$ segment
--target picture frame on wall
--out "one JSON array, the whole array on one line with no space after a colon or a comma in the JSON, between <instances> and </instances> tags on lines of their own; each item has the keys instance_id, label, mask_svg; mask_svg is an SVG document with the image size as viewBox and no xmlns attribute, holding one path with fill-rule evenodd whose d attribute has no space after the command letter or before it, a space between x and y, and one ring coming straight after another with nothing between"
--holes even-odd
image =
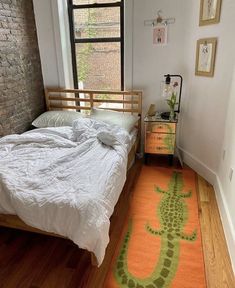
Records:
<instances>
[{"instance_id":1,"label":"picture frame on wall","mask_svg":"<svg viewBox=\"0 0 235 288\"><path fill-rule=\"evenodd\" d=\"M159 46L163 46L167 45L168 40L167 25L163 24L159 24L155 26L153 30L153 44Z\"/></svg>"},{"instance_id":2,"label":"picture frame on wall","mask_svg":"<svg viewBox=\"0 0 235 288\"><path fill-rule=\"evenodd\" d=\"M205 38L203 39L199 39L197 42L196 56L196 60L195 75L201 76L212 77L214 76L215 65L215 61L217 45L217 38Z\"/></svg>"},{"instance_id":3,"label":"picture frame on wall","mask_svg":"<svg viewBox=\"0 0 235 288\"><path fill-rule=\"evenodd\" d=\"M199 26L201 26L219 23L220 19L221 9L222 0L200 0L200 13Z\"/></svg>"}]
</instances>

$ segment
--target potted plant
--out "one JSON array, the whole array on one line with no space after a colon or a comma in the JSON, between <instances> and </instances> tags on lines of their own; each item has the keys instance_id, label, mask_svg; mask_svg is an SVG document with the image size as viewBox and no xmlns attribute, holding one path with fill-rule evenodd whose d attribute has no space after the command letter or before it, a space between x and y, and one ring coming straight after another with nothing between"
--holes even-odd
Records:
<instances>
[{"instance_id":1,"label":"potted plant","mask_svg":"<svg viewBox=\"0 0 235 288\"><path fill-rule=\"evenodd\" d=\"M168 105L170 109L170 113L169 118L170 120L174 120L175 116L175 106L178 105L177 98L177 92L176 92L173 90L171 94L171 97L166 100ZM178 86L178 82L175 82L173 85L173 89Z\"/></svg>"}]
</instances>

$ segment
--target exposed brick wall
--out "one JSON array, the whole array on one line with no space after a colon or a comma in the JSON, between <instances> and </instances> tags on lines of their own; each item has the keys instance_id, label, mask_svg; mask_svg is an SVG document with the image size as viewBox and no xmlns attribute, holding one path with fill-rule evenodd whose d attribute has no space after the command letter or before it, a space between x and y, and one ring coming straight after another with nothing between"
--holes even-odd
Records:
<instances>
[{"instance_id":1,"label":"exposed brick wall","mask_svg":"<svg viewBox=\"0 0 235 288\"><path fill-rule=\"evenodd\" d=\"M33 8L32 0L0 0L0 136L15 133L21 133L25 131L29 128L32 121L45 109L44 100L43 84L42 77L35 22Z\"/></svg>"}]
</instances>

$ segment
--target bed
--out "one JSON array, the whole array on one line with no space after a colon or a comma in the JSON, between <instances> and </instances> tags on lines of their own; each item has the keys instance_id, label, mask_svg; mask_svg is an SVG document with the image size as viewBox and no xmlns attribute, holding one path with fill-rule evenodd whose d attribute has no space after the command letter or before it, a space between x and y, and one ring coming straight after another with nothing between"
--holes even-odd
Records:
<instances>
[{"instance_id":1,"label":"bed","mask_svg":"<svg viewBox=\"0 0 235 288\"><path fill-rule=\"evenodd\" d=\"M142 91L105 91L50 88L45 90L47 111L57 110L82 111L88 112L95 107L104 110L113 110L119 112L140 115L136 128L137 133L124 145L126 134L121 130L92 119L86 118L74 122L73 127L49 128L32 130L20 136L10 135L2 140L2 159L0 159L0 196L2 209L0 204L0 226L4 226L61 237L68 238L77 244L80 248L88 250L91 254L93 264L98 266L102 263L109 240L109 220L120 195L125 182L127 172L133 163L135 156L140 144ZM111 148L101 142L97 135L97 130L101 137L104 133L114 133L117 140Z\"/></svg>"}]
</instances>

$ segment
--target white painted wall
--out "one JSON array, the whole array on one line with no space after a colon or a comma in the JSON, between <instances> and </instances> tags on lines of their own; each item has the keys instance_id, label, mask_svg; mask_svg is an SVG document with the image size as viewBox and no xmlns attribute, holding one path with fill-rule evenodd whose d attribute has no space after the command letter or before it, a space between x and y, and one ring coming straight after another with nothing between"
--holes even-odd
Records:
<instances>
[{"instance_id":1,"label":"white painted wall","mask_svg":"<svg viewBox=\"0 0 235 288\"><path fill-rule=\"evenodd\" d=\"M225 152L224 157L221 159L217 177L217 183L216 187L219 203L221 210L221 214L230 250L231 257L233 264L234 272L235 270L235 192L235 129L235 115L234 111L235 105L235 64L234 66L233 75L229 98L229 102L226 121L225 130L225 135L223 145L223 149ZM231 168L234 170L232 179L230 179L230 172Z\"/></svg>"},{"instance_id":2,"label":"white painted wall","mask_svg":"<svg viewBox=\"0 0 235 288\"><path fill-rule=\"evenodd\" d=\"M235 67L234 65L233 80L231 86L228 110L225 128L225 134L223 146L225 151L224 159L221 159L218 175L223 186L223 190L226 191L225 196L226 201L228 205L228 207L231 212L231 218L233 223L233 227L235 230L235 208L234 210L235 202L235 145L235 115L234 111L235 105ZM230 169L231 167L234 171L233 177L230 182Z\"/></svg>"},{"instance_id":3,"label":"white painted wall","mask_svg":"<svg viewBox=\"0 0 235 288\"><path fill-rule=\"evenodd\" d=\"M161 95L160 86L160 82L164 80L164 74L182 74L184 77L185 66L183 59L186 48L185 45L185 33L187 25L185 15L187 14L183 12L188 10L188 1L186 0L175 1L165 0L150 0L146 1L138 0L134 0L134 20L133 31L134 35L133 42L133 84L134 88L144 89L143 109L145 114L151 102L157 104L157 108L160 110L167 108L166 102ZM144 21L150 19L156 19L159 8L163 11L163 17L176 17L176 23L172 25L169 25L168 34L169 41L167 46L158 46L153 44L153 28L150 26L144 26ZM183 11L182 6L185 10Z\"/></svg>"},{"instance_id":4,"label":"white painted wall","mask_svg":"<svg viewBox=\"0 0 235 288\"><path fill-rule=\"evenodd\" d=\"M233 36L235 24L235 0L224 0L222 7L221 20L219 24L202 27L198 27L199 11L200 1L189 0L190 8L186 13L188 17L186 31L186 44L187 48L184 55L186 88L186 94L184 103L184 107L182 115L183 120L180 140L180 144L183 149L201 162L204 166L217 173L221 156L221 148L222 148L226 114L228 103L230 85L232 77L233 65L235 57L235 39ZM208 37L218 37L218 46L216 58L215 74L213 78L202 77L194 75L195 65L196 43L198 39ZM213 181L212 176L208 180Z\"/></svg>"},{"instance_id":5,"label":"white painted wall","mask_svg":"<svg viewBox=\"0 0 235 288\"><path fill-rule=\"evenodd\" d=\"M132 32L133 32L134 22L133 16L134 8L133 10L134 4L134 0L127 0L129 1L125 1L125 10L124 8L125 14L125 33L124 38L125 36L124 56L124 67L125 89L130 91L133 87L133 72L132 74L133 68L133 42L134 36Z\"/></svg>"},{"instance_id":6,"label":"white painted wall","mask_svg":"<svg viewBox=\"0 0 235 288\"><path fill-rule=\"evenodd\" d=\"M71 59L71 53L67 7L67 1L55 0L33 0L34 9L38 40L42 67L42 71L44 83L44 86L67 87L72 88L73 86L72 66Z\"/></svg>"}]
</instances>

